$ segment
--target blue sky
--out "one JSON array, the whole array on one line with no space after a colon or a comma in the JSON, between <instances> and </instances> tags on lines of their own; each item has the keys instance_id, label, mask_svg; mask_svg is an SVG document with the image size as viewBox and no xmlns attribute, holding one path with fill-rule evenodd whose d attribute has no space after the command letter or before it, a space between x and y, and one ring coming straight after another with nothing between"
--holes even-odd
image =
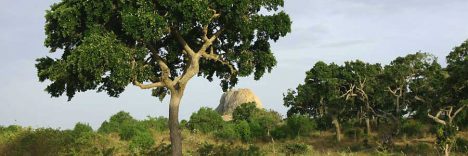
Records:
<instances>
[{"instance_id":1,"label":"blue sky","mask_svg":"<svg viewBox=\"0 0 468 156\"><path fill-rule=\"evenodd\" d=\"M278 61L277 67L258 81L254 81L252 77L242 78L236 88L251 88L260 98L266 108L285 114L288 109L282 105L282 94L289 88L295 88L305 78L305 71L311 68L317 60L340 63L349 60L359 59L370 62L387 64L396 57L419 51L432 53L438 57L440 62L445 63L444 58L452 49L468 38L468 1L464 0L441 1L437 0L387 0L383 1L369 0L294 0L285 2L285 10L293 19L292 33L272 45ZM16 124L35 127L71 128L77 122L85 122L96 128L111 115L121 110L128 111L136 118L142 119L148 116L168 116L168 101L159 102L157 98L151 97L149 90L141 90L133 86L128 86L127 90L118 98L112 98L103 93L92 91L77 94L71 102L67 102L66 97L52 98L43 90L47 84L38 82L34 65L36 58L48 55L48 49L43 46L44 36L44 13L55 0L20 0L14 1L0 0L0 65L0 125ZM180 118L188 119L191 113L203 106L215 108L218 104L222 91L217 80L210 82L199 77L190 81L183 98L180 110Z\"/></svg>"}]
</instances>

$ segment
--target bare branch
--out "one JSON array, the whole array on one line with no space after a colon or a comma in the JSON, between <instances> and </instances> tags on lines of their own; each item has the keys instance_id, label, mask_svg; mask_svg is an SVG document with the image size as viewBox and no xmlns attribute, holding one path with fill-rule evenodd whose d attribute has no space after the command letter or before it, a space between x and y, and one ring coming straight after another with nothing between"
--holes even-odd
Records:
<instances>
[{"instance_id":1,"label":"bare branch","mask_svg":"<svg viewBox=\"0 0 468 156\"><path fill-rule=\"evenodd\" d=\"M462 106L456 110L452 117L454 118L457 114L461 112L467 105L464 105Z\"/></svg>"},{"instance_id":2,"label":"bare branch","mask_svg":"<svg viewBox=\"0 0 468 156\"><path fill-rule=\"evenodd\" d=\"M433 116L429 113L427 114L429 118L433 119L434 121L443 125L446 125L446 122L440 119L439 118L440 115L442 111L440 111L435 115L437 116Z\"/></svg>"},{"instance_id":3,"label":"bare branch","mask_svg":"<svg viewBox=\"0 0 468 156\"><path fill-rule=\"evenodd\" d=\"M149 84L142 84L139 82L135 80L134 79L133 84L141 88L142 89L149 89L159 87L166 87L166 85L162 82L157 82Z\"/></svg>"},{"instance_id":4,"label":"bare branch","mask_svg":"<svg viewBox=\"0 0 468 156\"><path fill-rule=\"evenodd\" d=\"M388 91L394 95L395 96L399 96L395 93L399 90L397 89L393 90L389 87L387 87L387 91Z\"/></svg>"}]
</instances>

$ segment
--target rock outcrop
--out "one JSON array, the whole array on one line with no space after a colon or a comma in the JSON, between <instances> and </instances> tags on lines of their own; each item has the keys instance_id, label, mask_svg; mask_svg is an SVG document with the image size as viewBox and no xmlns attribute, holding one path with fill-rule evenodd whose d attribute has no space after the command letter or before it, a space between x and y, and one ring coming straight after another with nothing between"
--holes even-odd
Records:
<instances>
[{"instance_id":1,"label":"rock outcrop","mask_svg":"<svg viewBox=\"0 0 468 156\"><path fill-rule=\"evenodd\" d=\"M229 121L227 120L232 120L232 114L235 108L242 104L251 102L255 102L257 108L263 108L262 103L258 97L249 89L243 88L244 89L232 90L228 91L222 94L220 101L220 103L216 109L216 111L220 113L223 117L224 120Z\"/></svg>"}]
</instances>

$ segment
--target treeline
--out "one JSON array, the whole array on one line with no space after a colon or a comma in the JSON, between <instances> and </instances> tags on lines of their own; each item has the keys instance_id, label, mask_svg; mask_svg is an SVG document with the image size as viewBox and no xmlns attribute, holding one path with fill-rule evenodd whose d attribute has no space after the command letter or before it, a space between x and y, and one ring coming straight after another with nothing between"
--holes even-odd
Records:
<instances>
[{"instance_id":1,"label":"treeline","mask_svg":"<svg viewBox=\"0 0 468 156\"><path fill-rule=\"evenodd\" d=\"M13 125L6 127L0 126L0 154L5 155L114 155L116 154L131 155L154 154L158 149L154 147L155 143L154 137L157 132L168 131L168 119L164 117L149 117L144 120L135 120L129 113L121 111L114 115L107 121L103 122L99 129L95 131L87 124L81 123L77 123L73 129L68 130L64 130L49 128L41 128L35 129Z\"/></svg>"},{"instance_id":2,"label":"treeline","mask_svg":"<svg viewBox=\"0 0 468 156\"><path fill-rule=\"evenodd\" d=\"M386 127L387 131L380 131L382 147L387 148L393 145L393 139L400 134L406 123L405 121L410 121L422 124L435 124L439 125L432 132L436 133L437 143L447 156L456 140L456 133L460 130L466 128L468 124L468 114L466 110L468 103L468 40L459 46L454 48L446 58L448 66L442 67L435 56L427 53L419 52L394 59L389 65L373 64L357 60L345 62L343 66L332 63L317 62L306 74L305 81L294 90L289 90L284 96L284 105L289 107L288 116L295 114L303 114L308 115L319 123L320 127L324 129L335 129L337 141L341 141L342 136L343 124L350 125L364 131L370 137L373 133L374 127Z\"/></svg>"}]
</instances>

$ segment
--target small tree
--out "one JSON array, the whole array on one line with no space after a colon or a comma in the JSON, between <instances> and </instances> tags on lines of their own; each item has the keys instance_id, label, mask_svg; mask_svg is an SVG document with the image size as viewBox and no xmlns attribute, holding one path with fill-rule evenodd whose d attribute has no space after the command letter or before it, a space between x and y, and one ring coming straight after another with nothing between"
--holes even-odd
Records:
<instances>
[{"instance_id":1,"label":"small tree","mask_svg":"<svg viewBox=\"0 0 468 156\"><path fill-rule=\"evenodd\" d=\"M191 130L195 130L200 131L205 133L215 131L223 127L224 122L222 118L219 113L210 108L204 107L203 107L191 115L190 119L188 122L188 126Z\"/></svg>"},{"instance_id":2,"label":"small tree","mask_svg":"<svg viewBox=\"0 0 468 156\"><path fill-rule=\"evenodd\" d=\"M80 0L64 0L51 6L46 15L45 34L46 32L45 46L49 48L51 52L62 51L62 57L55 59L48 57L38 59L37 66L39 81L51 80L51 84L45 90L55 98L65 93L69 100L78 92L91 90L106 91L110 96L118 97L130 83L143 89L153 89L153 95L162 99L170 93L169 116L169 125L173 155L182 155L182 145L178 119L179 105L189 80L196 76L202 76L211 81L214 75L221 79L221 85L224 90L235 85L239 76L247 76L253 73L256 80L276 65L276 61L270 49L270 40L276 41L291 31L291 22L289 17L285 12L277 10L284 5L284 0L233 0L229 1L221 0L160 0L156 1L138 0L131 1L127 0L102 0L98 1ZM270 14L261 14L260 9L264 12L274 12Z\"/></svg>"},{"instance_id":3,"label":"small tree","mask_svg":"<svg viewBox=\"0 0 468 156\"><path fill-rule=\"evenodd\" d=\"M260 111L261 110L257 108L255 103L253 102L249 102L251 103L246 103L242 104L234 109L232 116L234 121L240 121L242 120L249 121L252 116L256 113Z\"/></svg>"}]
</instances>

